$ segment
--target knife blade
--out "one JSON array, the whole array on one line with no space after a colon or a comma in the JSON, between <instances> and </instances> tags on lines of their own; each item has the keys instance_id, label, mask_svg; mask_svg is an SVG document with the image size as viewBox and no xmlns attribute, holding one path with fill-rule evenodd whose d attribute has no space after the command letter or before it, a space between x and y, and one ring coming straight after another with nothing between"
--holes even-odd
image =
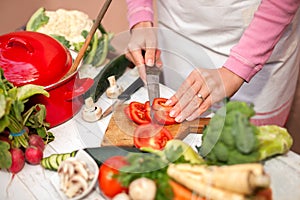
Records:
<instances>
[{"instance_id":1,"label":"knife blade","mask_svg":"<svg viewBox=\"0 0 300 200\"><path fill-rule=\"evenodd\" d=\"M153 118L153 113L151 107L152 107L154 98L159 97L160 95L159 80L160 70L156 65L152 66L150 66L146 65L146 77L148 94L150 105L150 109L151 118Z\"/></svg>"},{"instance_id":2,"label":"knife blade","mask_svg":"<svg viewBox=\"0 0 300 200\"><path fill-rule=\"evenodd\" d=\"M144 84L143 80L139 77L124 91L118 96L116 101L104 111L100 119L101 119L107 116L112 113L115 108L119 105L123 104L126 101L130 99L132 94L138 90L140 88L144 86Z\"/></svg>"},{"instance_id":3,"label":"knife blade","mask_svg":"<svg viewBox=\"0 0 300 200\"><path fill-rule=\"evenodd\" d=\"M113 156L125 156L129 153L137 153L148 154L144 152L143 152L137 148L133 147L125 146L103 146L99 147L95 147L85 148L83 150L89 154L96 162L99 167L104 161Z\"/></svg>"}]
</instances>

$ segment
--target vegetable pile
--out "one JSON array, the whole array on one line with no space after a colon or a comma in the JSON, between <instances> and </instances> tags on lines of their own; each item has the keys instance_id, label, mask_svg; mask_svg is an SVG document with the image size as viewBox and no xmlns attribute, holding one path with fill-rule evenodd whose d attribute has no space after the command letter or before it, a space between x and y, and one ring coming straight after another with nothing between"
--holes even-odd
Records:
<instances>
[{"instance_id":1,"label":"vegetable pile","mask_svg":"<svg viewBox=\"0 0 300 200\"><path fill-rule=\"evenodd\" d=\"M43 151L46 144L54 140L54 136L47 130L50 125L45 121L46 109L43 104L37 104L30 107L26 104L31 96L38 94L41 95L49 96L48 92L41 86L29 84L20 87L16 87L5 78L3 71L0 67L0 169L8 169L13 173L19 172L23 167L26 161L31 164L39 164L39 163L43 156Z\"/></svg>"},{"instance_id":2,"label":"vegetable pile","mask_svg":"<svg viewBox=\"0 0 300 200\"><path fill-rule=\"evenodd\" d=\"M26 26L26 31L34 31L46 34L56 39L66 47L66 48L76 50L74 51L79 51L83 45L89 31L93 25L93 21L89 19L88 15L80 11L76 10L69 10L59 9L55 11L48 11L43 7L41 7L32 15L28 22ZM93 66L101 66L105 62L107 55L109 51L114 51L114 48L110 45L110 41L113 37L113 34L106 31L102 25L100 25L95 33L83 58L83 62L86 64L89 64Z\"/></svg>"},{"instance_id":3,"label":"vegetable pile","mask_svg":"<svg viewBox=\"0 0 300 200\"><path fill-rule=\"evenodd\" d=\"M199 149L200 155L204 157L209 164L215 164L219 165L258 162L278 154L284 154L289 150L293 142L291 137L285 128L273 125L257 126L251 124L250 119L255 113L253 106L248 104L245 102L233 101L229 101L221 108L215 114L210 121L210 123L204 128L201 147Z\"/></svg>"},{"instance_id":4,"label":"vegetable pile","mask_svg":"<svg viewBox=\"0 0 300 200\"><path fill-rule=\"evenodd\" d=\"M144 149L151 153L130 153L126 156L114 156L109 158L101 165L99 173L99 186L101 191L110 198L117 199L121 197L134 200L147 199L151 200L154 199L160 200L169 199L196 199L200 200L209 199L217 200L230 199L236 199L245 200L258 195L258 191L268 190L268 195L270 195L270 177L265 173L262 165L258 163L226 166L208 166L205 162L190 146L179 140L170 140L163 150ZM107 168L114 171L109 175ZM270 199L270 196L261 198L265 200ZM111 187L113 182L115 187Z\"/></svg>"}]
</instances>

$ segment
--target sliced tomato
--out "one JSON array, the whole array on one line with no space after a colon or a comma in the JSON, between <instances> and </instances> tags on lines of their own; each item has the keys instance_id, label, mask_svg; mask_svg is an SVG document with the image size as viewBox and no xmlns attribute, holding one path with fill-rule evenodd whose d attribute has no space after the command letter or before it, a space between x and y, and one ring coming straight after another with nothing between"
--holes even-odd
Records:
<instances>
[{"instance_id":1,"label":"sliced tomato","mask_svg":"<svg viewBox=\"0 0 300 200\"><path fill-rule=\"evenodd\" d=\"M105 195L110 198L113 198L115 195L128 190L128 188L122 186L120 182L116 179L115 175L119 173L119 169L124 166L128 165L127 161L126 161L125 157L121 156L113 156L104 161L104 163L100 166L99 170L98 181L99 188L102 192Z\"/></svg>"},{"instance_id":2,"label":"sliced tomato","mask_svg":"<svg viewBox=\"0 0 300 200\"><path fill-rule=\"evenodd\" d=\"M148 119L151 123L151 116L150 112L151 114L151 109L150 102L148 101L146 101L144 107L145 105L145 115L146 119Z\"/></svg>"},{"instance_id":3,"label":"sliced tomato","mask_svg":"<svg viewBox=\"0 0 300 200\"><path fill-rule=\"evenodd\" d=\"M169 112L167 111L161 110L157 110L159 111L155 111L154 116L155 121L159 124L164 125L170 125L178 123L176 122L174 117L170 117L169 114Z\"/></svg>"},{"instance_id":4,"label":"sliced tomato","mask_svg":"<svg viewBox=\"0 0 300 200\"><path fill-rule=\"evenodd\" d=\"M160 110L167 111L169 112L172 108L172 106L169 106L165 104L168 99L164 98L155 98L153 101L152 109L153 108L155 110Z\"/></svg>"},{"instance_id":5,"label":"sliced tomato","mask_svg":"<svg viewBox=\"0 0 300 200\"><path fill-rule=\"evenodd\" d=\"M150 113L148 117L145 104L143 104L139 102L131 102L129 105L131 119L136 123L140 125L143 124L147 124L151 122L151 118L150 117L149 119Z\"/></svg>"},{"instance_id":6,"label":"sliced tomato","mask_svg":"<svg viewBox=\"0 0 300 200\"><path fill-rule=\"evenodd\" d=\"M158 149L159 150L163 148L169 140L173 139L173 137L167 129L162 126L155 124L150 123L150 124L141 125L136 128L134 134L134 144L137 148L146 147L150 147L154 149Z\"/></svg>"},{"instance_id":7,"label":"sliced tomato","mask_svg":"<svg viewBox=\"0 0 300 200\"><path fill-rule=\"evenodd\" d=\"M127 106L124 108L124 112L127 118L128 117L131 121L132 119L132 118L130 114L130 110L129 106Z\"/></svg>"}]
</instances>

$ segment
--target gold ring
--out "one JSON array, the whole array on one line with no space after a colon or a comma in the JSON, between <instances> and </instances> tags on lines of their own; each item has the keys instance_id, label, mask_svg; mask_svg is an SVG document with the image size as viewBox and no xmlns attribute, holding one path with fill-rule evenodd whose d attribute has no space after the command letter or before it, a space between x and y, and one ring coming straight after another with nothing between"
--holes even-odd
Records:
<instances>
[{"instance_id":1,"label":"gold ring","mask_svg":"<svg viewBox=\"0 0 300 200\"><path fill-rule=\"evenodd\" d=\"M203 96L199 93L198 92L197 97L199 97L203 102L205 100Z\"/></svg>"}]
</instances>

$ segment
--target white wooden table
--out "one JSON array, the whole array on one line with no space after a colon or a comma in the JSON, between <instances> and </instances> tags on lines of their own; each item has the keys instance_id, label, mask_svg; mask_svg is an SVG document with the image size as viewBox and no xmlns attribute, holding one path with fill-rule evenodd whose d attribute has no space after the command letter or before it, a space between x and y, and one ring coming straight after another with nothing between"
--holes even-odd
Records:
<instances>
[{"instance_id":1,"label":"white wooden table","mask_svg":"<svg viewBox=\"0 0 300 200\"><path fill-rule=\"evenodd\" d=\"M12 174L0 169L0 199L28 200L39 199L47 200L62 199L52 183L52 178L56 172L45 170L39 165L32 165L26 164L23 170L17 174L10 183ZM111 116L93 123L89 123L82 120L81 115L81 111L71 119L63 124L49 130L55 135L55 140L46 146L44 153L45 157L55 153L64 153L88 147L99 147ZM271 177L271 184L274 200L300 200L300 155L290 152L286 155L277 157L267 161L264 166L267 172ZM136 72L130 71L117 81L121 86L126 87L138 77ZM146 88L141 88L132 96L131 100L137 100L142 102L147 100ZM95 103L104 110L114 102L104 95ZM103 199L98 190L98 186L96 186L94 191L88 195L85 199ZM195 138L200 135L191 134L184 140L192 145L196 142ZM162 91L163 97L168 97L174 92L165 87L161 87Z\"/></svg>"}]
</instances>

